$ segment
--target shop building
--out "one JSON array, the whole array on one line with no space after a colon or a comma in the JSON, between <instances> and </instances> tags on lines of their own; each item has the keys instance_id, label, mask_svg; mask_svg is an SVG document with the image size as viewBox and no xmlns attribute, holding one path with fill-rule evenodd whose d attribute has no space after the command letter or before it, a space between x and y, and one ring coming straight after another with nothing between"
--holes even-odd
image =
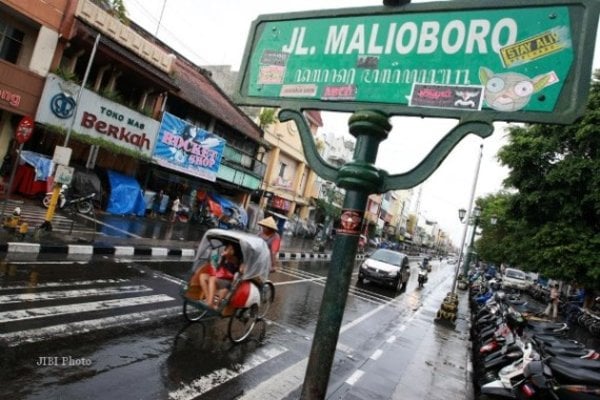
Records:
<instances>
[{"instance_id":1,"label":"shop building","mask_svg":"<svg viewBox=\"0 0 600 400\"><path fill-rule=\"evenodd\" d=\"M285 123L277 122L266 126L264 130L264 140L270 145L270 150L266 155L266 172L264 176L261 207L271 213L281 217L298 219L303 221L312 220L315 209L313 199L318 195L316 184L317 175L307 164L304 154L297 126L293 120ZM318 128L324 126L319 111L306 111L305 117L314 136Z\"/></svg>"},{"instance_id":2,"label":"shop building","mask_svg":"<svg viewBox=\"0 0 600 400\"><path fill-rule=\"evenodd\" d=\"M152 193L161 189L171 196L189 196L196 190L214 191L224 194L243 206L247 205L251 192L259 188L265 168L257 159L261 130L246 117L212 81L207 73L131 22L125 24L108 10L89 0L65 3L65 13L60 22L58 43L52 65L43 86L36 114L36 130L28 148L51 157L56 146L63 146L69 136L68 147L72 148L71 165L89 171L114 171L136 179L145 192ZM210 151L209 143L219 143L219 152ZM87 70L88 76L84 89L79 89ZM165 131L169 127L182 128L176 132ZM198 140L199 136L206 140L202 145ZM75 108L75 101L79 95L81 99ZM192 133L198 136L184 137Z\"/></svg>"},{"instance_id":3,"label":"shop building","mask_svg":"<svg viewBox=\"0 0 600 400\"><path fill-rule=\"evenodd\" d=\"M3 160L1 170L3 175L9 174L13 159L15 130L20 120L25 116L33 117L35 115L43 88L45 78L50 68L59 40L59 31L69 0L59 0L51 2L34 2L15 0L0 0L0 160Z\"/></svg>"}]
</instances>

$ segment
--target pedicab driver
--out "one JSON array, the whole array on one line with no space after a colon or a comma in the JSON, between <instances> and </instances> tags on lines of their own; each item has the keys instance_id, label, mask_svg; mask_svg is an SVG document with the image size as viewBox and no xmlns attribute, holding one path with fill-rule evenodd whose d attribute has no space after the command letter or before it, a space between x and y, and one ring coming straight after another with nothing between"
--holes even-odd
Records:
<instances>
[{"instance_id":1,"label":"pedicab driver","mask_svg":"<svg viewBox=\"0 0 600 400\"><path fill-rule=\"evenodd\" d=\"M277 231L278 229L276 222L273 217L268 217L258 222L262 229L262 230L259 236L265 240L269 248L271 256L271 268L270 272L275 272L278 265L278 258L281 242L280 236Z\"/></svg>"}]
</instances>

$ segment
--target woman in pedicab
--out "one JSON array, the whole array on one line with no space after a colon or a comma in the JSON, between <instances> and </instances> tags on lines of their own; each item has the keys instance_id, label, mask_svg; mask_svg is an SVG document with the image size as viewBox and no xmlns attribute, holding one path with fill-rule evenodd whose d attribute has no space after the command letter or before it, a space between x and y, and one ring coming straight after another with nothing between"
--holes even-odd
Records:
<instances>
[{"instance_id":1,"label":"woman in pedicab","mask_svg":"<svg viewBox=\"0 0 600 400\"><path fill-rule=\"evenodd\" d=\"M183 312L188 321L194 322L208 316L219 316L225 318L230 318L228 332L230 339L235 342L240 342L248 337L257 320L264 318L274 297L274 286L268 279L271 263L270 251L265 241L256 235L240 231L217 229L210 229L205 234L198 247L189 278L181 290L184 299Z\"/></svg>"}]
</instances>

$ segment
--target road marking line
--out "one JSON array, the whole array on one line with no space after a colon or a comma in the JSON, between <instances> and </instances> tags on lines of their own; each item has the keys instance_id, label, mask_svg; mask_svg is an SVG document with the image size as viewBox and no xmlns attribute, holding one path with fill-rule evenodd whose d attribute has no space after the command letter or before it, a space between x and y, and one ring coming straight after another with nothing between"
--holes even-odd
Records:
<instances>
[{"instance_id":1,"label":"road marking line","mask_svg":"<svg viewBox=\"0 0 600 400\"><path fill-rule=\"evenodd\" d=\"M67 281L63 282L50 282L33 284L23 285L9 285L0 287L0 291L13 290L22 289L43 288L50 287L73 286L83 286L101 284L109 283L111 284L128 282L130 279L106 279L104 280L101 279L97 280L76 281L70 282ZM27 264L31 264L31 262L24 262Z\"/></svg>"},{"instance_id":2,"label":"road marking line","mask_svg":"<svg viewBox=\"0 0 600 400\"><path fill-rule=\"evenodd\" d=\"M35 266L44 265L64 265L81 264L85 265L89 264L89 259L88 261L87 257L85 261L81 260L49 261L31 260L23 261L13 260L7 261L11 264L18 265L37 265Z\"/></svg>"},{"instance_id":3,"label":"road marking line","mask_svg":"<svg viewBox=\"0 0 600 400\"><path fill-rule=\"evenodd\" d=\"M45 340L62 338L87 333L94 331L122 326L129 326L132 324L161 319L181 312L181 306L166 308L126 314L117 316L93 319L63 324L54 325L43 327L12 332L4 334L0 334L0 341L8 342L8 347L15 347L27 343L34 343Z\"/></svg>"},{"instance_id":4,"label":"road marking line","mask_svg":"<svg viewBox=\"0 0 600 400\"><path fill-rule=\"evenodd\" d=\"M127 231L114 226L96 219L94 218L89 217L82 214L79 214L80 217L87 219L96 223L96 224L100 224L105 226L118 232L123 233L134 238L141 239L142 237L131 233Z\"/></svg>"},{"instance_id":5,"label":"road marking line","mask_svg":"<svg viewBox=\"0 0 600 400\"><path fill-rule=\"evenodd\" d=\"M279 286L295 284L309 282L314 282L323 280L325 278L313 278L309 279L300 279L282 282L280 282L274 283L275 286Z\"/></svg>"},{"instance_id":6,"label":"road marking line","mask_svg":"<svg viewBox=\"0 0 600 400\"><path fill-rule=\"evenodd\" d=\"M386 341L388 343L392 343L396 340L396 336L394 335L390 336Z\"/></svg>"},{"instance_id":7,"label":"road marking line","mask_svg":"<svg viewBox=\"0 0 600 400\"><path fill-rule=\"evenodd\" d=\"M257 386L256 386L240 397L238 397L238 400L275 400L285 398L298 388L304 377L308 362L308 358L307 357L277 374L273 377L264 381Z\"/></svg>"},{"instance_id":8,"label":"road marking line","mask_svg":"<svg viewBox=\"0 0 600 400\"><path fill-rule=\"evenodd\" d=\"M163 279L167 281L175 284L179 286L185 284L186 282L185 280L169 275L168 274L156 271L152 271L153 276L156 277Z\"/></svg>"},{"instance_id":9,"label":"road marking line","mask_svg":"<svg viewBox=\"0 0 600 400\"><path fill-rule=\"evenodd\" d=\"M172 301L176 299L166 295L150 295L152 296L135 297L131 298L110 300L81 303L61 306L54 306L33 308L3 312L0 313L0 323L11 322L62 315L104 310L133 306Z\"/></svg>"},{"instance_id":10,"label":"road marking line","mask_svg":"<svg viewBox=\"0 0 600 400\"><path fill-rule=\"evenodd\" d=\"M122 286L75 290L53 291L30 293L12 294L0 296L0 304L4 304L40 301L79 297L85 297L120 294L126 293L145 292L154 290L144 285L135 285L133 286Z\"/></svg>"},{"instance_id":11,"label":"road marking line","mask_svg":"<svg viewBox=\"0 0 600 400\"><path fill-rule=\"evenodd\" d=\"M168 398L174 400L185 400L192 399L234 378L288 351L285 347L273 346L269 348L261 349L261 354L253 354L242 364L240 368L234 370L226 368L222 368L200 378L196 379L189 383L183 384L181 388L169 393Z\"/></svg>"},{"instance_id":12,"label":"road marking line","mask_svg":"<svg viewBox=\"0 0 600 400\"><path fill-rule=\"evenodd\" d=\"M378 348L370 357L370 359L375 360L379 359L382 354L383 354L383 350L379 349Z\"/></svg>"},{"instance_id":13,"label":"road marking line","mask_svg":"<svg viewBox=\"0 0 600 400\"><path fill-rule=\"evenodd\" d=\"M357 369L345 382L349 385L353 386L363 375L364 373L364 371Z\"/></svg>"}]
</instances>

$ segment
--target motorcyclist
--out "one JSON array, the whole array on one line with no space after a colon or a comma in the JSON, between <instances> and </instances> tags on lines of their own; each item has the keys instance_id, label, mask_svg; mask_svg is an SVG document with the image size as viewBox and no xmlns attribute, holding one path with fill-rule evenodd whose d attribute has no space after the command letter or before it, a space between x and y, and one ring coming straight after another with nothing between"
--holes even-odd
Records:
<instances>
[{"instance_id":1,"label":"motorcyclist","mask_svg":"<svg viewBox=\"0 0 600 400\"><path fill-rule=\"evenodd\" d=\"M418 269L419 267L418 276L418 280L419 286L423 286L426 281L427 283L428 277L428 271L427 266L421 263L418 263Z\"/></svg>"}]
</instances>

